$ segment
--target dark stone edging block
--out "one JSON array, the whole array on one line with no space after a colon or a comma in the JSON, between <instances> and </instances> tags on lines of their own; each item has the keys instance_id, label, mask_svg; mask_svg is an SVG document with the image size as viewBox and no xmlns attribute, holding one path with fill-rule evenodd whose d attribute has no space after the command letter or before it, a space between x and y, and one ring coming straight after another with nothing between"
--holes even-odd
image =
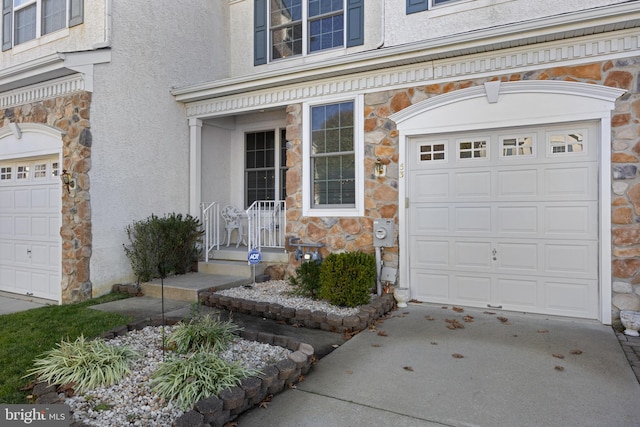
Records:
<instances>
[{"instance_id":1,"label":"dark stone edging block","mask_svg":"<svg viewBox=\"0 0 640 427\"><path fill-rule=\"evenodd\" d=\"M288 358L277 362L262 369L262 374L256 377L250 377L243 379L239 385L223 391L217 396L212 396L196 403L193 409L186 412L173 423L173 427L221 427L234 420L242 413L254 407L271 395L277 394L298 383L302 375L306 375L311 369L314 358L314 349L311 345L299 342L296 338L260 332L241 331L240 336L244 339L281 346L292 351ZM43 383L37 383L32 392L36 404L43 404L64 403L64 398L57 392L58 386ZM162 326L162 317L155 317L149 319L133 322L125 326L112 329L100 337L107 340L125 334L129 331L142 329L147 326ZM165 325L174 325L183 319L176 317L165 318ZM83 423L73 423L72 426L81 427Z\"/></svg>"},{"instance_id":2,"label":"dark stone edging block","mask_svg":"<svg viewBox=\"0 0 640 427\"><path fill-rule=\"evenodd\" d=\"M214 292L200 292L198 301L203 305L226 310L265 318L286 323L292 325L299 325L314 329L319 329L339 333L350 333L362 331L375 321L393 309L395 301L392 294L385 294L379 297L376 296L370 304L361 307L357 314L352 316L341 316L320 311L312 311L308 309L297 309L274 303L270 303L248 300L227 296Z\"/></svg>"}]
</instances>

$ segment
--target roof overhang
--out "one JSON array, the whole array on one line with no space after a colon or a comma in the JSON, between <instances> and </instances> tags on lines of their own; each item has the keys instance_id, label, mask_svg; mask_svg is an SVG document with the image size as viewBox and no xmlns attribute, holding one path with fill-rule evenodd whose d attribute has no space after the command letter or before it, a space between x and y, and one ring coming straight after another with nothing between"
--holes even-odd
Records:
<instances>
[{"instance_id":1,"label":"roof overhang","mask_svg":"<svg viewBox=\"0 0 640 427\"><path fill-rule=\"evenodd\" d=\"M111 58L111 49L101 49L96 50L66 53L56 53L0 70L0 93L9 91L67 76L76 73L83 73L85 82L85 90L93 91L93 66L96 64L110 62Z\"/></svg>"},{"instance_id":2,"label":"roof overhang","mask_svg":"<svg viewBox=\"0 0 640 427\"><path fill-rule=\"evenodd\" d=\"M177 101L187 103L287 85L303 83L309 81L442 59L497 50L620 30L640 27L640 9L636 0L630 2L521 22L414 43L356 53L312 64L224 79L178 88L174 88L171 92Z\"/></svg>"}]
</instances>

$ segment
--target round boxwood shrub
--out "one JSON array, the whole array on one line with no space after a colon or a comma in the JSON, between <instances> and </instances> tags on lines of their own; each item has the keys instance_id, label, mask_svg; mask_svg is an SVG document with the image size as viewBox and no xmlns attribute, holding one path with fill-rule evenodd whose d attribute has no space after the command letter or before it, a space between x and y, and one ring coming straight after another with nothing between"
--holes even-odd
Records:
<instances>
[{"instance_id":1,"label":"round boxwood shrub","mask_svg":"<svg viewBox=\"0 0 640 427\"><path fill-rule=\"evenodd\" d=\"M346 252L344 253L336 253L328 255L321 265L320 272L320 288L318 296L337 306L354 307L370 303L371 291L375 285L376 271L375 255L362 252Z\"/></svg>"}]
</instances>

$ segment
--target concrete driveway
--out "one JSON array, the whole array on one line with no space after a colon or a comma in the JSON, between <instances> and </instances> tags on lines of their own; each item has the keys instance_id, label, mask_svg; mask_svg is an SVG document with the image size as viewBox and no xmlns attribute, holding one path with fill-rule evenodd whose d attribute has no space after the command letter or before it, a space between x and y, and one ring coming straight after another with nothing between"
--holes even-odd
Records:
<instances>
[{"instance_id":1,"label":"concrete driveway","mask_svg":"<svg viewBox=\"0 0 640 427\"><path fill-rule=\"evenodd\" d=\"M238 426L276 425L283 426L592 426L640 426L640 386L623 352L612 328L598 322L505 312L464 309L463 313L424 303L393 312L394 316L376 327L376 331L364 331L319 361L301 384L278 395L264 408L256 408L238 419ZM465 327L452 329L447 319Z\"/></svg>"}]
</instances>

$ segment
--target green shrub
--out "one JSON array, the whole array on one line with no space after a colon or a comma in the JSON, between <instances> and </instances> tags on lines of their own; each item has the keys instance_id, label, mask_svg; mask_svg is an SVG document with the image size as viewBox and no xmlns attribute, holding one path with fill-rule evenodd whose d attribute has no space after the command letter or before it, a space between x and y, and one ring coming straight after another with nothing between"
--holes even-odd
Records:
<instances>
[{"instance_id":1,"label":"green shrub","mask_svg":"<svg viewBox=\"0 0 640 427\"><path fill-rule=\"evenodd\" d=\"M314 261L310 261L308 262L303 262L296 270L296 275L290 277L289 281L292 287L294 287L294 294L315 299L317 299L320 288L320 277L321 263Z\"/></svg>"},{"instance_id":2,"label":"green shrub","mask_svg":"<svg viewBox=\"0 0 640 427\"><path fill-rule=\"evenodd\" d=\"M199 351L186 358L171 358L161 364L152 376L153 390L165 399L176 401L177 406L184 410L191 408L200 400L218 394L223 390L240 384L241 379L251 376L258 375L260 371L246 369L236 364L230 364L221 359L214 353Z\"/></svg>"},{"instance_id":3,"label":"green shrub","mask_svg":"<svg viewBox=\"0 0 640 427\"><path fill-rule=\"evenodd\" d=\"M138 282L146 282L156 277L165 277L170 273L183 274L191 270L193 265L197 262L199 255L199 246L200 238L203 232L199 220L191 216L173 213L162 218L152 215L143 221L137 221L126 227L126 232L130 242L128 246L123 244L125 254L129 258L132 269L137 278Z\"/></svg>"},{"instance_id":4,"label":"green shrub","mask_svg":"<svg viewBox=\"0 0 640 427\"><path fill-rule=\"evenodd\" d=\"M361 252L346 252L327 256L321 265L320 272L320 288L319 297L326 300L335 305L339 306L354 307L370 303L372 289L375 285L376 273L376 263L374 255Z\"/></svg>"},{"instance_id":5,"label":"green shrub","mask_svg":"<svg viewBox=\"0 0 640 427\"><path fill-rule=\"evenodd\" d=\"M229 321L222 321L215 319L210 315L202 315L194 318L187 323L183 322L179 323L167 340L170 347L175 346L176 351L180 353L187 353L197 351L212 351L217 352L224 351L229 345L235 337L234 333L241 330L241 327Z\"/></svg>"},{"instance_id":6,"label":"green shrub","mask_svg":"<svg viewBox=\"0 0 640 427\"><path fill-rule=\"evenodd\" d=\"M42 354L40 358L34 360L34 368L29 370L27 376L35 374L40 381L45 381L51 384L65 384L74 383L75 391L81 391L114 384L130 372L130 360L139 357L138 353L126 346L107 345L103 340L96 340L88 341L81 335L73 342L62 340L57 347Z\"/></svg>"}]
</instances>

